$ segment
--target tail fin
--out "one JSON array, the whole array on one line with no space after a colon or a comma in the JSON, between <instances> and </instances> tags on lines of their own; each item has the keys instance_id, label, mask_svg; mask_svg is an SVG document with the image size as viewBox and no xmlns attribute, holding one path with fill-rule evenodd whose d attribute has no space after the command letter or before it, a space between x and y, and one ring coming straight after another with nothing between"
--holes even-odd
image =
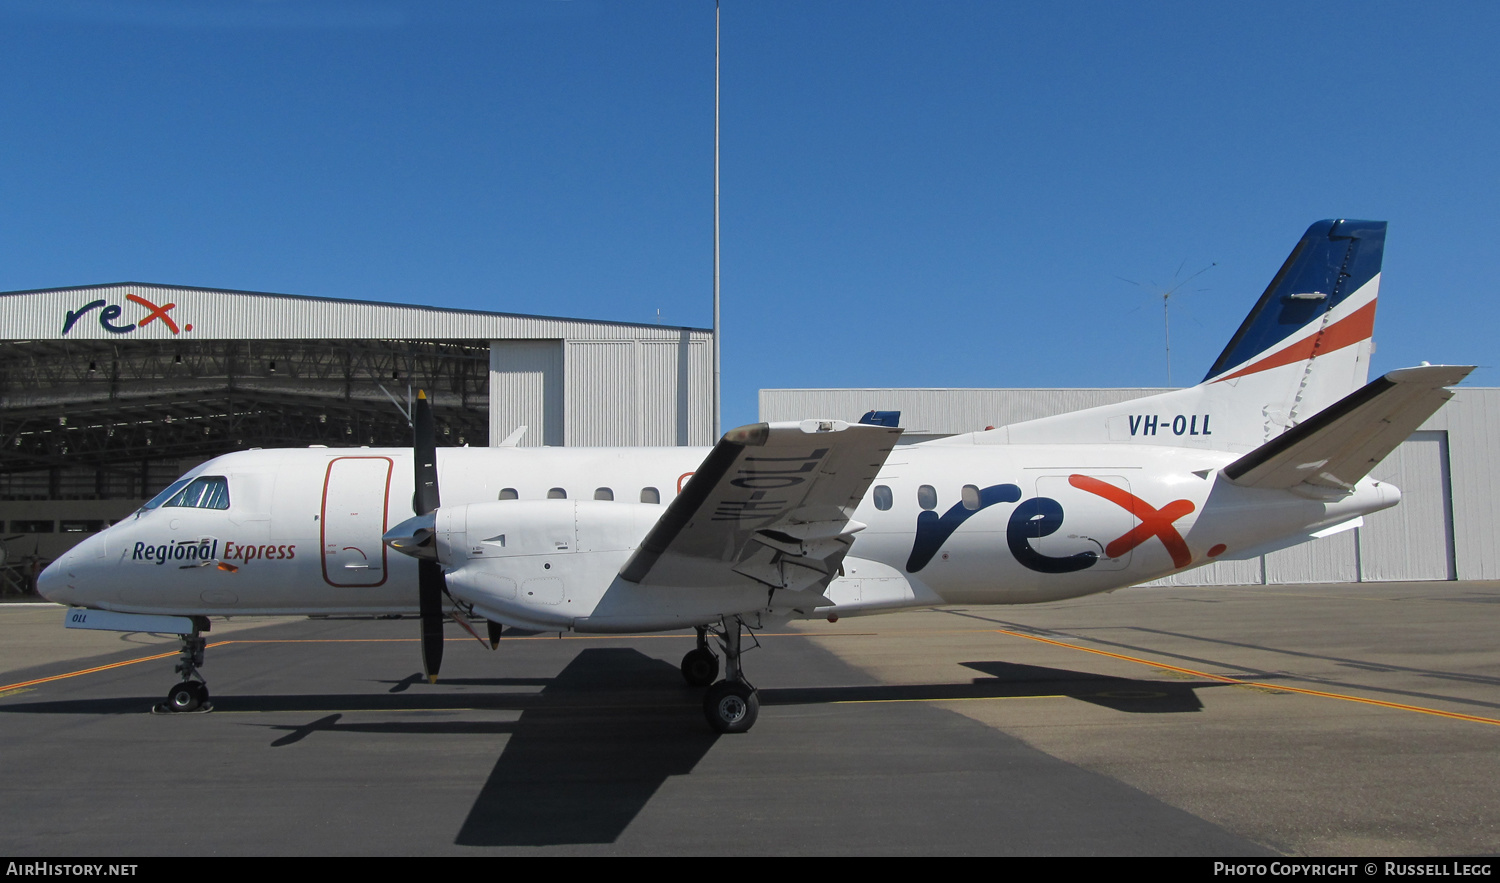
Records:
<instances>
[{"instance_id":1,"label":"tail fin","mask_svg":"<svg viewBox=\"0 0 1500 883\"><path fill-rule=\"evenodd\" d=\"M1365 385L1372 348L1372 334L1387 223L1378 221L1324 220L1310 226L1201 383L1186 389L1003 427L972 436L974 443L1113 443L1181 445L1247 453Z\"/></svg>"},{"instance_id":2,"label":"tail fin","mask_svg":"<svg viewBox=\"0 0 1500 883\"><path fill-rule=\"evenodd\" d=\"M1282 426L1296 425L1366 383L1386 229L1386 222L1327 220L1312 224L1206 376L1205 383L1224 383L1245 379L1247 385L1263 387L1267 405L1283 407Z\"/></svg>"}]
</instances>

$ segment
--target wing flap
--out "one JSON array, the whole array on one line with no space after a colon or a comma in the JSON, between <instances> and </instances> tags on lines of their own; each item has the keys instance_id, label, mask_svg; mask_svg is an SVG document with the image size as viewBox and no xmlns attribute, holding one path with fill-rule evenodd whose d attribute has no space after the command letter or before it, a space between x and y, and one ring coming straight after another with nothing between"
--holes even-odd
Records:
<instances>
[{"instance_id":1,"label":"wing flap","mask_svg":"<svg viewBox=\"0 0 1500 883\"><path fill-rule=\"evenodd\" d=\"M707 587L758 585L789 591L819 591L834 577L855 533L865 527L851 518L902 432L897 428L812 420L747 426L726 433L619 573L625 580L646 586Z\"/></svg>"},{"instance_id":2,"label":"wing flap","mask_svg":"<svg viewBox=\"0 0 1500 883\"><path fill-rule=\"evenodd\" d=\"M1423 366L1389 372L1225 467L1222 474L1233 484L1248 487L1289 489L1305 484L1331 492L1347 492L1455 394L1445 387L1461 382L1474 368L1470 366Z\"/></svg>"}]
</instances>

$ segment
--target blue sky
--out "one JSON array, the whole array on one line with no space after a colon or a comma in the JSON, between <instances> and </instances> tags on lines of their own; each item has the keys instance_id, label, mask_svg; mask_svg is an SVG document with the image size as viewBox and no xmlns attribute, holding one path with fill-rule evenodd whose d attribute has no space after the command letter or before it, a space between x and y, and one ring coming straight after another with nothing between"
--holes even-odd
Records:
<instances>
[{"instance_id":1,"label":"blue sky","mask_svg":"<svg viewBox=\"0 0 1500 883\"><path fill-rule=\"evenodd\" d=\"M1480 3L1323 5L1300 3L725 2L723 45L722 246L724 425L754 421L758 388L872 386L1152 386L1166 384L1160 290L1211 264L1172 300L1172 380L1199 380L1308 223L1330 216L1389 220L1375 371L1428 361L1480 364L1470 383L1500 386L1494 355L1500 263L1500 83L1494 46L1500 6ZM710 0L438 2L298 0L0 0L0 291L128 280L644 322L710 324L714 6Z\"/></svg>"}]
</instances>

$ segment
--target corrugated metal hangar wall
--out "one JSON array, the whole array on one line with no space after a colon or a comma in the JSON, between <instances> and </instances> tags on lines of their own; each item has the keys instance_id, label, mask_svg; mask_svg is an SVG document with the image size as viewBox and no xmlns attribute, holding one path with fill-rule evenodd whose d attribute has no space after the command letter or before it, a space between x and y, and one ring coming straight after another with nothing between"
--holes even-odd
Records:
<instances>
[{"instance_id":1,"label":"corrugated metal hangar wall","mask_svg":"<svg viewBox=\"0 0 1500 883\"><path fill-rule=\"evenodd\" d=\"M576 337L556 340L497 340L490 343L490 440L495 445L520 425L528 426L521 445L618 446L712 445L711 384L711 345L705 333L684 329L662 329L673 332L670 336L639 336L624 339Z\"/></svg>"},{"instance_id":2,"label":"corrugated metal hangar wall","mask_svg":"<svg viewBox=\"0 0 1500 883\"><path fill-rule=\"evenodd\" d=\"M1228 585L1415 580L1500 580L1500 478L1494 467L1500 448L1500 389L1459 387L1455 396L1371 474L1392 483L1403 491L1399 506L1366 517L1362 527L1251 560L1218 562L1170 577L1152 584L1195 585ZM769 421L823 417L852 420L872 409L901 411L907 443L1023 421L1164 392L1160 389L841 389L833 390L761 390L760 419Z\"/></svg>"}]
</instances>

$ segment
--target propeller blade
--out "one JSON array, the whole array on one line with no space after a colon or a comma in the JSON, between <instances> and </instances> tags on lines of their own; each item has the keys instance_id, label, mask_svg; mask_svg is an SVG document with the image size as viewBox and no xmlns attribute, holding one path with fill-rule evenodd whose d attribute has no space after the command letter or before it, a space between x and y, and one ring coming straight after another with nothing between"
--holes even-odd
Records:
<instances>
[{"instance_id":1,"label":"propeller blade","mask_svg":"<svg viewBox=\"0 0 1500 883\"><path fill-rule=\"evenodd\" d=\"M418 560L419 576L419 607L421 623L421 647L424 671L430 682L435 683L441 666L443 651L443 632L444 616L442 608L442 597L445 587L445 580L441 564L433 560Z\"/></svg>"},{"instance_id":2,"label":"propeller blade","mask_svg":"<svg viewBox=\"0 0 1500 883\"><path fill-rule=\"evenodd\" d=\"M442 597L446 588L442 564L436 559L435 550L432 558L419 557L419 608L421 624L421 643L424 671L430 682L436 683L442 660L444 615L442 608ZM415 487L412 506L419 519L432 514L440 505L436 465L436 439L435 422L430 402L423 391L419 391L412 413L414 437L413 449ZM411 539L420 542L419 531L413 530Z\"/></svg>"},{"instance_id":3,"label":"propeller blade","mask_svg":"<svg viewBox=\"0 0 1500 883\"><path fill-rule=\"evenodd\" d=\"M497 649L501 638L502 630L502 625L492 620L486 620L488 629L489 644L492 650Z\"/></svg>"},{"instance_id":4,"label":"propeller blade","mask_svg":"<svg viewBox=\"0 0 1500 883\"><path fill-rule=\"evenodd\" d=\"M415 477L414 511L418 515L427 515L440 507L436 465L436 440L435 423L430 402L425 395L425 391L419 391L413 411Z\"/></svg>"}]
</instances>

